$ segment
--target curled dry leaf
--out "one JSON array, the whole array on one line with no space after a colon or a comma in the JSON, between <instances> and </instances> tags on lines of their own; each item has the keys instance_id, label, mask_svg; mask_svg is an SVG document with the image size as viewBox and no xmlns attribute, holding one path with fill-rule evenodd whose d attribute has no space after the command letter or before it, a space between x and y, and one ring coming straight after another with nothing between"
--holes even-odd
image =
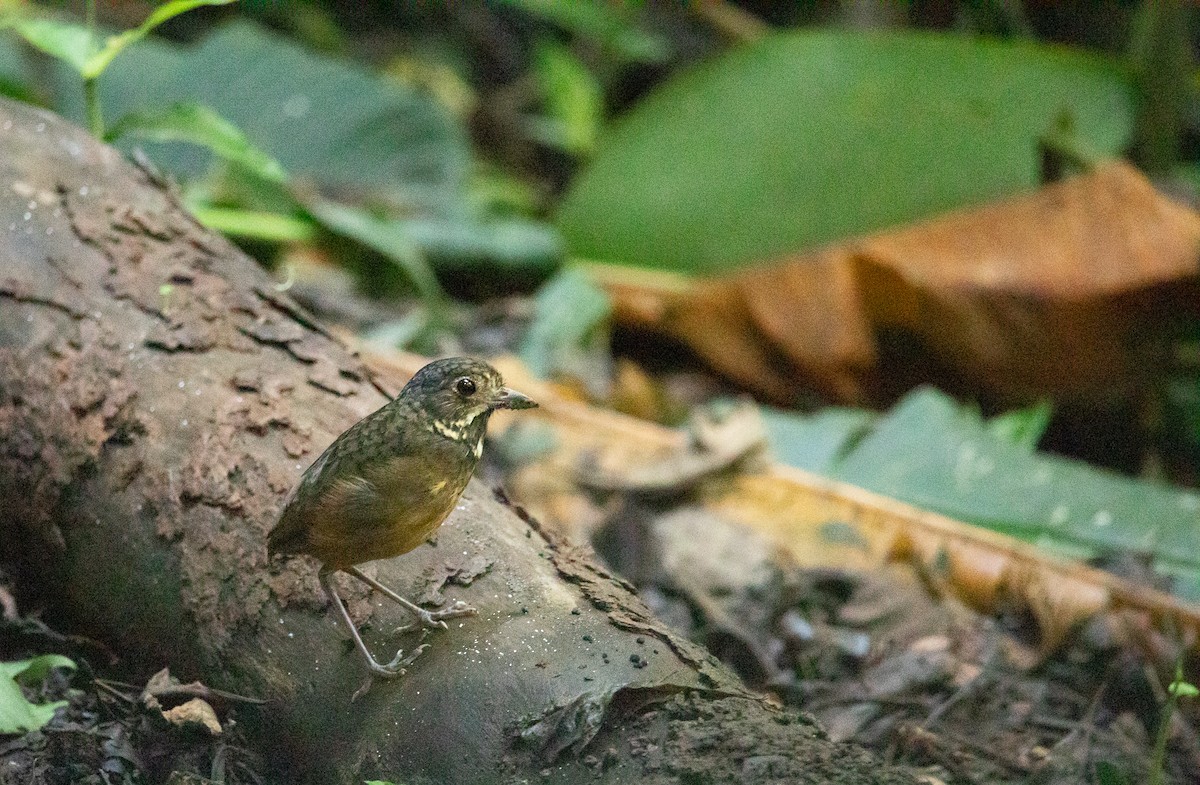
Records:
<instances>
[{"instance_id":1,"label":"curled dry leaf","mask_svg":"<svg viewBox=\"0 0 1200 785\"><path fill-rule=\"evenodd\" d=\"M162 716L171 724L180 728L195 728L202 729L211 735L216 736L222 733L223 729L212 707L201 698L193 698L183 703L162 712Z\"/></svg>"},{"instance_id":2,"label":"curled dry leaf","mask_svg":"<svg viewBox=\"0 0 1200 785\"><path fill-rule=\"evenodd\" d=\"M697 411L690 420L686 430L688 441L685 448L654 462L608 468L598 466L594 455L585 455L575 480L583 487L603 491L618 491L642 495L675 495L691 489L706 478L738 466L762 453L766 446L765 428L753 402L741 401L726 411Z\"/></svg>"},{"instance_id":3,"label":"curled dry leaf","mask_svg":"<svg viewBox=\"0 0 1200 785\"><path fill-rule=\"evenodd\" d=\"M801 390L814 388L834 400L859 403L891 388L881 365L882 335L907 335L923 347L931 364L968 382L1001 402L1043 396L1082 402L1099 402L1124 396L1147 385L1146 354L1163 335L1170 307L1193 308L1200 290L1200 215L1162 195L1132 166L1113 162L1087 175L1050 185L1034 193L755 266L726 277L692 281L674 275L595 266L591 273L613 295L616 320L664 332L684 341L713 366L750 389L779 402L794 401Z\"/></svg>"}]
</instances>

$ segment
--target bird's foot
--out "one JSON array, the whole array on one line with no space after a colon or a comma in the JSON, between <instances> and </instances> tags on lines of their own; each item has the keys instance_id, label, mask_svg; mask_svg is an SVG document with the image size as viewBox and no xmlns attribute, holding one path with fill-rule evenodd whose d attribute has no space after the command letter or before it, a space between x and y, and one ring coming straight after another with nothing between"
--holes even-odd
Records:
<instances>
[{"instance_id":1,"label":"bird's foot","mask_svg":"<svg viewBox=\"0 0 1200 785\"><path fill-rule=\"evenodd\" d=\"M450 619L477 615L478 611L473 607L461 601L456 601L452 606L436 611L430 611L420 608L412 611L417 618L415 622L401 626L394 631L398 633L404 632L418 628L425 630L442 629L448 629L444 619Z\"/></svg>"},{"instance_id":2,"label":"bird's foot","mask_svg":"<svg viewBox=\"0 0 1200 785\"><path fill-rule=\"evenodd\" d=\"M409 666L428 648L430 644L421 644L406 656L403 649L399 650L393 659L386 665L381 665L372 657L368 657L368 668L375 677L387 679L396 678L405 675Z\"/></svg>"},{"instance_id":3,"label":"bird's foot","mask_svg":"<svg viewBox=\"0 0 1200 785\"><path fill-rule=\"evenodd\" d=\"M394 658L386 665L379 664L372 656L368 655L367 657L370 674L364 682L351 697L352 704L368 692L376 679L389 679L398 678L407 674L407 668L430 646L426 644L421 644L405 657L403 650L399 650Z\"/></svg>"}]
</instances>

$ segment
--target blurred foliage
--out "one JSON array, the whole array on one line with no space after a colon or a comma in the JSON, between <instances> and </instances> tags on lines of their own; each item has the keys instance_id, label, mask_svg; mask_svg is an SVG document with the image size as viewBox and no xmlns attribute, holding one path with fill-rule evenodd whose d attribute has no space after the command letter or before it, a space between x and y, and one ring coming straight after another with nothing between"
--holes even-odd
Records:
<instances>
[{"instance_id":1,"label":"blurred foliage","mask_svg":"<svg viewBox=\"0 0 1200 785\"><path fill-rule=\"evenodd\" d=\"M1142 166L1153 172L1168 172L1177 163L1181 152L1185 117L1190 99L1194 101L1193 78L1195 63L1185 9L1181 0L1156 0L1140 5L1135 21L1130 48L1131 63L1138 88L1139 106L1135 152Z\"/></svg>"},{"instance_id":2,"label":"blurred foliage","mask_svg":"<svg viewBox=\"0 0 1200 785\"><path fill-rule=\"evenodd\" d=\"M106 37L102 45L96 30L90 25L86 26L44 17L13 14L5 18L5 24L10 25L29 43L72 67L85 80L96 79L130 46L144 39L152 30L176 16L204 5L225 5L235 0L171 0L155 8L140 26Z\"/></svg>"},{"instance_id":3,"label":"blurred foliage","mask_svg":"<svg viewBox=\"0 0 1200 785\"><path fill-rule=\"evenodd\" d=\"M0 25L14 29L25 41L73 68L82 79L89 127L97 137L105 137L105 129L102 111L95 89L96 80L105 72L114 60L130 46L144 39L154 29L173 18L203 5L225 5L235 0L171 0L155 8L143 23L134 28L107 37L101 45L95 23L95 0L87 0L88 21L85 26L42 16L28 15L17 11L8 13L0 21Z\"/></svg>"},{"instance_id":4,"label":"blurred foliage","mask_svg":"<svg viewBox=\"0 0 1200 785\"><path fill-rule=\"evenodd\" d=\"M1040 181L1038 141L1064 111L1070 113L1076 129L1095 149L1116 156L1129 141L1133 123L1131 79L1118 65L1096 56L1026 43L1013 44L934 34L807 31L770 36L680 75L640 105L616 127L565 198L558 220L573 254L589 258L695 272L717 271L1031 189Z\"/></svg>"},{"instance_id":5,"label":"blurred foliage","mask_svg":"<svg viewBox=\"0 0 1200 785\"><path fill-rule=\"evenodd\" d=\"M39 729L51 720L56 710L66 705L67 701L57 701L45 703L34 703L28 700L22 690L22 685L32 689L39 687L53 668L76 669L75 663L62 655L42 655L29 659L12 662L0 662L0 734L16 734Z\"/></svg>"},{"instance_id":6,"label":"blurred foliage","mask_svg":"<svg viewBox=\"0 0 1200 785\"><path fill-rule=\"evenodd\" d=\"M983 421L974 408L960 406L947 396L928 387L911 392L887 414L880 416L851 412L828 412L810 418L773 416L766 419L773 451L784 461L918 506L1034 543L1061 554L1086 559L1119 552L1149 555L1157 571L1174 579L1173 592L1191 601L1200 600L1200 530L1195 524L1200 508L1200 496L1157 484L1130 479L1063 458L1034 453L1032 435L1046 416L1041 406L999 420L1027 423L1019 428Z\"/></svg>"},{"instance_id":7,"label":"blurred foliage","mask_svg":"<svg viewBox=\"0 0 1200 785\"><path fill-rule=\"evenodd\" d=\"M583 38L598 43L606 53L618 60L640 62L663 62L671 54L669 44L659 34L637 27L634 6L601 2L564 2L560 0L500 0L503 4L512 6Z\"/></svg>"},{"instance_id":8,"label":"blurred foliage","mask_svg":"<svg viewBox=\"0 0 1200 785\"><path fill-rule=\"evenodd\" d=\"M534 374L542 377L567 376L582 380L592 393L600 397L606 393L604 381L608 354L607 332L611 303L607 295L595 286L583 272L575 268L567 268L541 288L535 300L533 320L520 349L521 358Z\"/></svg>"},{"instance_id":9,"label":"blurred foliage","mask_svg":"<svg viewBox=\"0 0 1200 785\"><path fill-rule=\"evenodd\" d=\"M546 99L547 116L531 120L531 136L541 142L564 150L578 156L585 157L591 153L600 131L603 109L603 98L600 85L581 60L566 47L550 41L543 41L535 49L534 66Z\"/></svg>"},{"instance_id":10,"label":"blurred foliage","mask_svg":"<svg viewBox=\"0 0 1200 785\"><path fill-rule=\"evenodd\" d=\"M408 295L410 312L375 336L422 346L455 346L433 338L469 328L451 297L536 292L520 352L543 375L576 376L600 396L613 369L606 342L611 308L605 296L563 260L582 256L704 273L1028 189L1039 181L1039 154L1047 149L1082 163L1127 152L1145 167L1200 184L1199 120L1193 27L1200 10L1179 1L1107 4L949 3L633 4L529 0L452 4L247 3L186 13L147 37L153 26L205 0L179 0L167 4L100 4L100 24L129 30L110 37L66 20L60 3L7 2L5 21L26 36L0 36L0 93L42 103L81 122L89 117L80 76L115 123L108 135L127 152L137 147L181 184L185 203L205 224L232 235L265 260L302 244L356 272L370 295ZM865 412L831 410L805 421L787 448L801 465L837 460L880 426ZM1200 385L1190 364L1163 381L1156 436L1193 463L1200 457ZM990 438L1029 455L1052 414L1048 404L987 422Z\"/></svg>"},{"instance_id":11,"label":"blurred foliage","mask_svg":"<svg viewBox=\"0 0 1200 785\"><path fill-rule=\"evenodd\" d=\"M241 130L206 106L192 103L178 103L164 109L128 113L107 134L109 139L134 138L160 142L180 141L206 147L222 160L244 167L255 175L268 181L280 183L286 182L287 176L280 163L250 143Z\"/></svg>"},{"instance_id":12,"label":"blurred foliage","mask_svg":"<svg viewBox=\"0 0 1200 785\"><path fill-rule=\"evenodd\" d=\"M470 153L463 129L427 96L381 79L352 64L318 55L250 22L236 20L219 27L195 45L183 47L159 41L149 42L115 64L100 82L100 94L106 109L116 116L176 102L193 102L208 107L239 128L253 144L270 154L292 175L311 179L321 185L378 189L413 208L450 209L457 205L469 167ZM191 178L203 175L212 161L193 146L165 145L147 148L147 152L167 170ZM79 106L66 95L61 110L69 116L78 117Z\"/></svg>"}]
</instances>

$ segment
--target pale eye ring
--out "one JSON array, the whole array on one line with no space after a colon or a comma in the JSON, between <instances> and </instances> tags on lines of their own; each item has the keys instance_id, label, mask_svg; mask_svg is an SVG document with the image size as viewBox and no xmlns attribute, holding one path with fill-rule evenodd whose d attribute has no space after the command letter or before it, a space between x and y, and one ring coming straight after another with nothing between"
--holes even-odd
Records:
<instances>
[{"instance_id":1,"label":"pale eye ring","mask_svg":"<svg viewBox=\"0 0 1200 785\"><path fill-rule=\"evenodd\" d=\"M465 397L475 394L477 387L473 379L467 377L463 377L456 380L454 387L457 393Z\"/></svg>"}]
</instances>

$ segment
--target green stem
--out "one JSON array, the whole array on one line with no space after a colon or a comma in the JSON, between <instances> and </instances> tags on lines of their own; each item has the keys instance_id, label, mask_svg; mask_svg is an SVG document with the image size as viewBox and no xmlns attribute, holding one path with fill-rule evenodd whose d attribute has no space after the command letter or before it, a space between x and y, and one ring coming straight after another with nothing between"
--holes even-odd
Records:
<instances>
[{"instance_id":1,"label":"green stem","mask_svg":"<svg viewBox=\"0 0 1200 785\"><path fill-rule=\"evenodd\" d=\"M83 84L88 125L91 132L98 140L104 140L105 128L101 106L99 101L97 79L85 79Z\"/></svg>"},{"instance_id":2,"label":"green stem","mask_svg":"<svg viewBox=\"0 0 1200 785\"><path fill-rule=\"evenodd\" d=\"M1149 765L1149 776L1148 785L1162 785L1165 772L1165 766L1166 746L1169 735L1170 721L1173 714L1176 700L1175 695L1169 695L1160 717L1155 742Z\"/></svg>"},{"instance_id":3,"label":"green stem","mask_svg":"<svg viewBox=\"0 0 1200 785\"><path fill-rule=\"evenodd\" d=\"M103 140L105 131L102 111L99 100L97 84L95 79L84 79L84 93L87 118L90 131L98 139ZM85 16L88 33L88 44L89 54L96 50L96 0L85 0Z\"/></svg>"},{"instance_id":4,"label":"green stem","mask_svg":"<svg viewBox=\"0 0 1200 785\"><path fill-rule=\"evenodd\" d=\"M1196 687L1185 680L1181 660L1176 663L1175 677L1168 687L1166 700L1160 716L1153 750L1149 764L1149 776L1148 785L1161 785L1165 782L1166 750L1170 732L1170 725L1176 706L1182 697L1194 697L1198 694Z\"/></svg>"}]
</instances>

